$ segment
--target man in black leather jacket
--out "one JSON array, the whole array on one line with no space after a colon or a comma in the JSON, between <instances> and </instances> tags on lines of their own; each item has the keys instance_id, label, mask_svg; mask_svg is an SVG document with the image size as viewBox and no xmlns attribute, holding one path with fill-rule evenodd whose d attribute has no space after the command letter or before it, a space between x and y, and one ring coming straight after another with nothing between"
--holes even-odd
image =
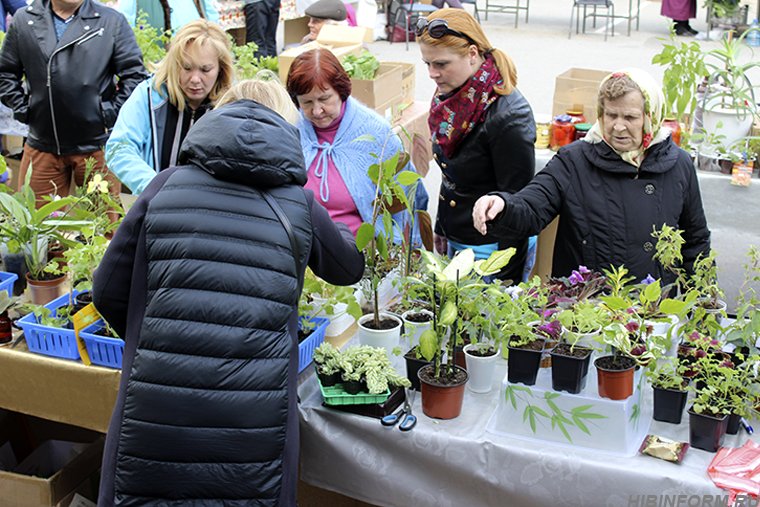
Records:
<instances>
[{"instance_id":1,"label":"man in black leather jacket","mask_svg":"<svg viewBox=\"0 0 760 507\"><path fill-rule=\"evenodd\" d=\"M32 4L18 11L8 31L0 56L0 100L14 111L15 118L29 125L30 130L22 159L20 183L31 162L33 169L31 183L40 204L42 196L52 194L67 195L73 175L78 186L84 183L85 159L92 157L97 161L96 170L107 173L102 148L116 119L119 109L135 87L147 76L134 35L123 14L90 0L35 0ZM108 175L112 191L117 193L121 187L118 181Z\"/></svg>"}]
</instances>

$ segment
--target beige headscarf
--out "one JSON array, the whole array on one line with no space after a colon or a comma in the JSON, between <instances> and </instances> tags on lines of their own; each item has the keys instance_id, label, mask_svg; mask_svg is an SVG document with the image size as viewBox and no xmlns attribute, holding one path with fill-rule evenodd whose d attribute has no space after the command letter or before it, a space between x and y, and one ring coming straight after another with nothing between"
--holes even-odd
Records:
<instances>
[{"instance_id":1,"label":"beige headscarf","mask_svg":"<svg viewBox=\"0 0 760 507\"><path fill-rule=\"evenodd\" d=\"M669 128L661 126L664 116L664 97L661 88L649 74L642 70L633 68L629 68L614 72L605 77L600 86L612 78L627 76L639 87L644 98L644 120L642 145L633 150L623 152L613 149L625 161L638 168L641 164L647 151L650 147L667 139L671 132ZM604 141L612 148L610 143L603 136L603 115L599 115L598 119L583 140L592 144Z\"/></svg>"}]
</instances>

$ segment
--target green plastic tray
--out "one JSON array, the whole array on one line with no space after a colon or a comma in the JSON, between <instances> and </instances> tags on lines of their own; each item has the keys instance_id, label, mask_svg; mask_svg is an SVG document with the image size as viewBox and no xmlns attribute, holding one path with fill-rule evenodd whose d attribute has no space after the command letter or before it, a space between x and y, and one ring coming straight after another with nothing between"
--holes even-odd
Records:
<instances>
[{"instance_id":1,"label":"green plastic tray","mask_svg":"<svg viewBox=\"0 0 760 507\"><path fill-rule=\"evenodd\" d=\"M354 405L377 404L385 402L390 397L390 391L388 388L384 393L376 394L371 394L366 391L361 391L356 394L350 394L345 391L343 385L339 383L333 386L327 387L323 387L317 376L317 378L323 398L326 405Z\"/></svg>"}]
</instances>

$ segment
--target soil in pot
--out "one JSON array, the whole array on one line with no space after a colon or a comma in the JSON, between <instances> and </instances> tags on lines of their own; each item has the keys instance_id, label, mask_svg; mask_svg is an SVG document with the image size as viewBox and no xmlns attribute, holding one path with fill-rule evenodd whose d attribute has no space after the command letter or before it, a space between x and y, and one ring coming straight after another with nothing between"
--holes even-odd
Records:
<instances>
[{"instance_id":1,"label":"soil in pot","mask_svg":"<svg viewBox=\"0 0 760 507\"><path fill-rule=\"evenodd\" d=\"M431 321L432 317L428 313L420 312L410 312L405 314L405 320L416 323L425 323Z\"/></svg>"},{"instance_id":2,"label":"soil in pot","mask_svg":"<svg viewBox=\"0 0 760 507\"><path fill-rule=\"evenodd\" d=\"M81 310L91 303L92 303L92 293L89 291L85 291L77 294L74 298L74 308L73 312L75 313Z\"/></svg>"},{"instance_id":3,"label":"soil in pot","mask_svg":"<svg viewBox=\"0 0 760 507\"><path fill-rule=\"evenodd\" d=\"M490 347L482 349L480 348L474 348L468 349L467 353L473 356L480 357L489 357L495 355L497 352L493 346L488 346Z\"/></svg>"},{"instance_id":4,"label":"soil in pot","mask_svg":"<svg viewBox=\"0 0 760 507\"><path fill-rule=\"evenodd\" d=\"M551 353L552 381L552 386L555 391L566 391L573 394L577 394L585 388L589 364L592 350L584 347L578 347L572 348L569 344L563 343L556 346Z\"/></svg>"},{"instance_id":5,"label":"soil in pot","mask_svg":"<svg viewBox=\"0 0 760 507\"><path fill-rule=\"evenodd\" d=\"M597 369L598 387L598 393L602 397L614 400L624 400L633 394L633 377L636 364L634 360L625 356L604 356L595 360L595 365Z\"/></svg>"},{"instance_id":6,"label":"soil in pot","mask_svg":"<svg viewBox=\"0 0 760 507\"><path fill-rule=\"evenodd\" d=\"M680 424L687 399L687 392L683 391L653 387L653 420L675 424Z\"/></svg>"},{"instance_id":7,"label":"soil in pot","mask_svg":"<svg viewBox=\"0 0 760 507\"><path fill-rule=\"evenodd\" d=\"M48 273L44 273L40 279L33 279L29 277L29 272L26 276L30 294L30 299L33 304L46 304L55 299L63 294L63 287L66 279L66 275L55 275Z\"/></svg>"},{"instance_id":8,"label":"soil in pot","mask_svg":"<svg viewBox=\"0 0 760 507\"><path fill-rule=\"evenodd\" d=\"M689 424L690 446L710 452L715 452L721 447L724 436L726 432L728 421L728 416L724 414L720 416L715 416L707 414L701 414L695 413L690 407L689 412Z\"/></svg>"},{"instance_id":9,"label":"soil in pot","mask_svg":"<svg viewBox=\"0 0 760 507\"><path fill-rule=\"evenodd\" d=\"M419 369L431 363L423 358L417 358L416 347L407 352L404 356L406 365L407 377L410 381L412 385L411 388L420 391L420 381L418 375Z\"/></svg>"},{"instance_id":10,"label":"soil in pot","mask_svg":"<svg viewBox=\"0 0 760 507\"><path fill-rule=\"evenodd\" d=\"M454 367L454 373L451 377L440 379L434 377L434 365L428 365L421 368L418 373L421 385L422 412L429 417L441 419L452 419L458 417L461 412L465 387L468 377L467 371L459 367ZM441 368L446 367L442 364Z\"/></svg>"},{"instance_id":11,"label":"soil in pot","mask_svg":"<svg viewBox=\"0 0 760 507\"><path fill-rule=\"evenodd\" d=\"M508 375L508 381L511 383L522 383L526 385L534 385L538 372L544 346L544 339L539 340L535 340L520 348L516 348L509 346L508 367L507 371Z\"/></svg>"},{"instance_id":12,"label":"soil in pot","mask_svg":"<svg viewBox=\"0 0 760 507\"><path fill-rule=\"evenodd\" d=\"M375 325L375 320L372 318L365 321L362 325L367 328L375 330L389 330L399 326L399 321L395 320L395 319L383 316L380 316L378 326Z\"/></svg>"}]
</instances>

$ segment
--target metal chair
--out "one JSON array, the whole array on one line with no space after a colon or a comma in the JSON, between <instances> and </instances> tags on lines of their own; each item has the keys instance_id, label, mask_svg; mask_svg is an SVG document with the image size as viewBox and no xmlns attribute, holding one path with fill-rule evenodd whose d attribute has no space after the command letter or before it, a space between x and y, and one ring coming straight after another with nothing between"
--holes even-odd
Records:
<instances>
[{"instance_id":1,"label":"metal chair","mask_svg":"<svg viewBox=\"0 0 760 507\"><path fill-rule=\"evenodd\" d=\"M390 29L391 36L388 38L391 44L393 41L393 34L395 27L399 24L400 18L403 18L405 38L406 50L409 50L409 36L410 30L413 30L416 24L416 20L421 16L425 16L439 9L432 5L420 3L413 0L400 0L395 10L392 14L392 23Z\"/></svg>"},{"instance_id":2,"label":"metal chair","mask_svg":"<svg viewBox=\"0 0 760 507\"><path fill-rule=\"evenodd\" d=\"M525 22L528 23L529 19L529 12L530 0L525 0L525 4L523 6L521 0L514 0L514 4L508 4L502 3L507 0L486 0L485 13L485 19L488 20L488 12L514 14L515 16L515 28L518 28L518 23L520 11L525 10Z\"/></svg>"},{"instance_id":3,"label":"metal chair","mask_svg":"<svg viewBox=\"0 0 760 507\"><path fill-rule=\"evenodd\" d=\"M478 7L477 0L460 0L463 5L472 5L473 7L473 16L479 24L480 22L481 24L481 19L480 19Z\"/></svg>"},{"instance_id":4,"label":"metal chair","mask_svg":"<svg viewBox=\"0 0 760 507\"><path fill-rule=\"evenodd\" d=\"M606 41L611 26L611 33L614 37L614 21L615 17L614 4L612 0L574 0L569 26L568 39L570 39L572 34L573 20L575 15L576 27L576 34L579 33L579 27L581 14L579 9L583 8L583 32L585 35L586 27L586 20L589 16L593 18L593 27L596 28L596 17L605 18L605 35L604 40ZM599 7L607 9L605 14L596 14ZM593 7L593 12L587 13L587 7Z\"/></svg>"}]
</instances>

